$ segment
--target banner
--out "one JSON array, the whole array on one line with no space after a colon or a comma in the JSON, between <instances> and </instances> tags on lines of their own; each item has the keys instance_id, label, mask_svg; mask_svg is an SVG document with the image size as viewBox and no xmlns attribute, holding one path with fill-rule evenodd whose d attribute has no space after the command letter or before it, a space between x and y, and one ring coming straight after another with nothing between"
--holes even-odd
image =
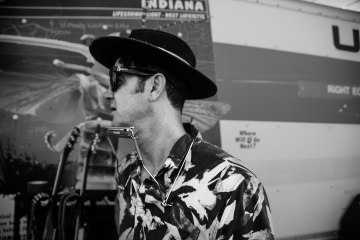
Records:
<instances>
[{"instance_id":1,"label":"banner","mask_svg":"<svg viewBox=\"0 0 360 240\"><path fill-rule=\"evenodd\" d=\"M77 126L81 131L66 162L61 187L79 186L82 165L97 123L108 124L111 119L107 101L103 96L108 84L108 69L96 62L89 53L88 46L95 38L111 35L127 37L133 29L146 28L162 30L179 36L190 45L197 57L197 68L211 79L215 78L212 42L208 4L208 0L144 0L106 1L84 0L80 1L64 0L2 0L0 5L0 81L2 92L0 98L0 194L11 196L26 193L28 182L41 180L49 182L50 187L54 181L61 153L69 141L72 129ZM115 166L115 159L103 136L96 147L96 152L89 166L88 188L98 190L116 189L114 178ZM192 119L194 114L200 115L199 123L203 123L199 112L200 106L212 106L217 102L215 97L205 102L196 102L186 103L192 107L187 113L186 119ZM219 143L219 129L215 119L211 124L205 125L203 135L207 140ZM130 147L127 142L119 142L121 150L125 153ZM15 216L8 211L0 216ZM11 233L8 222L6 236Z\"/></svg>"},{"instance_id":2,"label":"banner","mask_svg":"<svg viewBox=\"0 0 360 240\"><path fill-rule=\"evenodd\" d=\"M231 109L220 121L221 146L232 155L238 158L254 172L264 184L268 195L276 231L277 239L303 239L334 238L339 230L339 223L344 210L360 190L360 153L359 149L360 123L360 77L360 13L337 9L302 1L273 0L255 1L244 0L226 1L210 0L216 72L219 100L230 105Z\"/></svg>"},{"instance_id":3,"label":"banner","mask_svg":"<svg viewBox=\"0 0 360 240\"><path fill-rule=\"evenodd\" d=\"M139 19L143 18L157 20L204 20L209 18L208 7L207 1L203 0L144 0L130 1L132 0L120 1L111 0L109 1L78 1L74 2L66 0L56 1L33 1L17 0L13 1L7 0L1 1L0 15L4 17L22 16L28 18L35 18L52 16L53 19L82 18L95 19L93 18L104 19Z\"/></svg>"},{"instance_id":4,"label":"banner","mask_svg":"<svg viewBox=\"0 0 360 240\"><path fill-rule=\"evenodd\" d=\"M359 177L360 167L360 149L357 145L360 141L360 124L354 124L312 123L296 122L260 121L220 120L221 141L224 149L238 158L261 179L268 194L278 239L293 239L297 236L334 232L339 226L339 222L352 197L360 192L360 181ZM296 218L288 218L289 214L296 215Z\"/></svg>"},{"instance_id":5,"label":"banner","mask_svg":"<svg viewBox=\"0 0 360 240\"><path fill-rule=\"evenodd\" d=\"M358 13L324 6L319 4L313 4L306 1L294 1L278 0L256 1L241 0L235 1L221 1L211 0L213 36L214 42L262 48L304 54L329 58L346 60L360 62L360 19Z\"/></svg>"}]
</instances>

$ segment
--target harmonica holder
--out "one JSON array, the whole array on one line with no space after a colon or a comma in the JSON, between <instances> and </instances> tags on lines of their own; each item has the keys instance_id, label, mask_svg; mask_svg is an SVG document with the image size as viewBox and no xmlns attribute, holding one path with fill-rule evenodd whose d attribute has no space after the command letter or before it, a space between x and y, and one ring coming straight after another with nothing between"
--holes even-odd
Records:
<instances>
[{"instance_id":1,"label":"harmonica holder","mask_svg":"<svg viewBox=\"0 0 360 240\"><path fill-rule=\"evenodd\" d=\"M104 129L103 134L107 136L107 139L114 154L117 159L116 151L109 137L113 136L115 137L122 138L133 139L136 150L138 154L138 158L142 161L142 158L140 153L139 148L137 141L137 136L135 136L134 129L134 127L108 127Z\"/></svg>"},{"instance_id":2,"label":"harmonica holder","mask_svg":"<svg viewBox=\"0 0 360 240\"><path fill-rule=\"evenodd\" d=\"M104 130L103 134L106 135L112 150L118 162L119 162L118 158L117 157L115 149L113 146L109 137L114 136L120 138L124 138L133 139L136 150L138 154L138 159L143 162L139 149L139 148L134 131L134 127L108 127ZM173 204L167 202L174 186L179 176L181 171L183 168L185 163L184 159L187 154L187 153L183 156L183 157L181 166L179 171L174 181L174 182L167 193L161 204L165 207L171 207L172 205ZM148 172L151 178L156 182L160 189L160 185L156 179L146 167L144 163L143 164L144 169ZM194 142L194 140L193 140L190 145L187 152L189 152Z\"/></svg>"}]
</instances>

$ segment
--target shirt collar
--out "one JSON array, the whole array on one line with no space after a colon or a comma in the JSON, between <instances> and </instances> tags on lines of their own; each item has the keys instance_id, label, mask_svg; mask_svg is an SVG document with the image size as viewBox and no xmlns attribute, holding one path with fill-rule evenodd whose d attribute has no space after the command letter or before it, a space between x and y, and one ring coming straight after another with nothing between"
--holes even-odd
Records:
<instances>
[{"instance_id":1,"label":"shirt collar","mask_svg":"<svg viewBox=\"0 0 360 240\"><path fill-rule=\"evenodd\" d=\"M198 130L191 124L184 124L184 126L186 133L175 143L170 152L163 166L158 173L159 174L166 172L173 168L178 168L178 167L181 162L182 158L185 158L185 155L192 140L196 139L201 139L201 136ZM140 176L140 172L141 162L137 161L133 164L129 166L128 166L130 171L129 172L129 177L135 179Z\"/></svg>"},{"instance_id":2,"label":"shirt collar","mask_svg":"<svg viewBox=\"0 0 360 240\"><path fill-rule=\"evenodd\" d=\"M191 124L184 124L184 126L186 133L175 143L168 156L164 164L165 168L169 168L173 167L177 168L179 165L184 156L187 152L189 146L192 140L198 137L202 138L201 137L197 129Z\"/></svg>"}]
</instances>

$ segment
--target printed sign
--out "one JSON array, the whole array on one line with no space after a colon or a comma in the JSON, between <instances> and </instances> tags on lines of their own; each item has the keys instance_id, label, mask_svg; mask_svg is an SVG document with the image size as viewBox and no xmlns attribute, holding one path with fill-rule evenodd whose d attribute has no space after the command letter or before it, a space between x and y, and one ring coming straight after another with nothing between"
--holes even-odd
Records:
<instances>
[{"instance_id":1,"label":"printed sign","mask_svg":"<svg viewBox=\"0 0 360 240\"><path fill-rule=\"evenodd\" d=\"M90 55L88 47L95 38L111 35L128 37L132 30L142 28L155 29L171 33L180 37L190 45L197 57L197 68L211 79L215 79L212 42L207 0L109 0L105 1L91 0L32 0L0 0L0 81L2 89L0 100L0 194L15 194L25 192L28 181L47 180L52 187L61 154L69 136L71 129L88 121L100 119L106 121L112 119L102 95L106 90L102 84L108 84L108 69L96 62ZM108 141L101 141L97 146L96 152L89 165L89 181L97 189L113 189L115 160L110 151L101 144ZM61 187L74 186L77 174L87 150L87 145L80 145L85 142L78 139L65 167ZM0 201L0 226L2 226L0 236L11 240L13 215L1 210L4 205ZM219 130L215 127L203 134L204 138L212 142L219 142ZM91 134L93 129L84 127L84 132Z\"/></svg>"},{"instance_id":2,"label":"printed sign","mask_svg":"<svg viewBox=\"0 0 360 240\"><path fill-rule=\"evenodd\" d=\"M213 20L212 22L214 42L255 47L325 57L360 62L360 33L359 14L356 12L337 10L332 8L320 6L303 4L297 1L217 1L215 0L211 2L211 9L217 9L212 14ZM307 10L307 6L312 6Z\"/></svg>"},{"instance_id":3,"label":"printed sign","mask_svg":"<svg viewBox=\"0 0 360 240\"><path fill-rule=\"evenodd\" d=\"M55 19L78 18L105 18L109 19L113 18L124 19L136 19L171 20L177 19L182 20L204 20L209 18L209 12L206 0L135 0L117 1L113 0L100 2L98 1L71 1L67 0L57 1L32 1L16 0L12 1L6 0L0 1L0 16L6 17L13 16L25 16L28 18L35 18L41 16L51 16Z\"/></svg>"},{"instance_id":4,"label":"printed sign","mask_svg":"<svg viewBox=\"0 0 360 240\"><path fill-rule=\"evenodd\" d=\"M360 85L353 85L337 83L323 83L319 82L299 81L299 96L302 97L316 98L339 99L345 99L360 98Z\"/></svg>"},{"instance_id":5,"label":"printed sign","mask_svg":"<svg viewBox=\"0 0 360 240\"><path fill-rule=\"evenodd\" d=\"M12 195L6 196L0 195L0 240L4 240L13 239L14 217L14 202L13 200L14 196ZM22 217L19 221L19 239L26 239L26 234L27 230L26 223L26 217Z\"/></svg>"},{"instance_id":6,"label":"printed sign","mask_svg":"<svg viewBox=\"0 0 360 240\"><path fill-rule=\"evenodd\" d=\"M260 138L257 135L256 131L239 130L239 136L235 138L235 142L238 143L239 143L239 148L244 149L251 149L255 148L258 143L260 142Z\"/></svg>"}]
</instances>

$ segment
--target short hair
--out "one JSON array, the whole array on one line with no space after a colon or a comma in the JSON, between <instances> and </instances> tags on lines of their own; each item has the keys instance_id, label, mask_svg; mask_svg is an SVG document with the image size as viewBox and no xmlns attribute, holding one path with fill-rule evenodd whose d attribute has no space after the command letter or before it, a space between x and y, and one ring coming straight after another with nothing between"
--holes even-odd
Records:
<instances>
[{"instance_id":1,"label":"short hair","mask_svg":"<svg viewBox=\"0 0 360 240\"><path fill-rule=\"evenodd\" d=\"M187 90L185 84L178 79L174 73L157 64L149 63L139 59L135 59L132 57L125 57L121 58L121 62L124 66L128 67L132 67L136 68L140 70L149 71L160 73L164 75L166 79L167 84L166 84L165 88L167 95L169 101L174 108L180 110L181 113L185 102ZM143 93L146 80L149 79L148 77L139 75L139 79L138 84L136 91Z\"/></svg>"}]
</instances>

